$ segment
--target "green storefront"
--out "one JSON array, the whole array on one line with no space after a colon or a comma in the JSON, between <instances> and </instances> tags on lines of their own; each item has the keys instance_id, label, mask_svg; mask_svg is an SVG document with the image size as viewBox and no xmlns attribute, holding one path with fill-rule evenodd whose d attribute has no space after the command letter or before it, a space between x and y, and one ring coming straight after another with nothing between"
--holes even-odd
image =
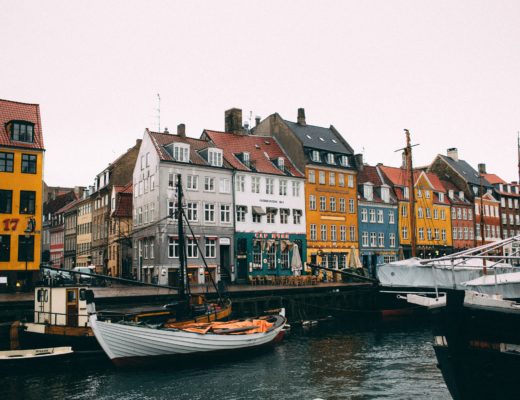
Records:
<instances>
[{"instance_id":1,"label":"green storefront","mask_svg":"<svg viewBox=\"0 0 520 400\"><path fill-rule=\"evenodd\" d=\"M303 270L303 264L306 259L306 234L236 232L235 235L235 263L237 270L237 280L240 282L246 282L250 277L265 276L287 276L300 274Z\"/></svg>"}]
</instances>

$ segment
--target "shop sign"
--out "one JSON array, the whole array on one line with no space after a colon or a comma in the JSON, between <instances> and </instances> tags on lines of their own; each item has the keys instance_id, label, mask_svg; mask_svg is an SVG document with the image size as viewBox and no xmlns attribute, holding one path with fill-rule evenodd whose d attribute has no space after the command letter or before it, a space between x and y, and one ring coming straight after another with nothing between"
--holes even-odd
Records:
<instances>
[{"instance_id":1,"label":"shop sign","mask_svg":"<svg viewBox=\"0 0 520 400\"><path fill-rule=\"evenodd\" d=\"M230 239L228 238L219 238L219 244L222 245L230 245Z\"/></svg>"},{"instance_id":2,"label":"shop sign","mask_svg":"<svg viewBox=\"0 0 520 400\"><path fill-rule=\"evenodd\" d=\"M267 234L269 233L255 233L255 238L258 239L289 239L289 234L287 233L273 233Z\"/></svg>"}]
</instances>

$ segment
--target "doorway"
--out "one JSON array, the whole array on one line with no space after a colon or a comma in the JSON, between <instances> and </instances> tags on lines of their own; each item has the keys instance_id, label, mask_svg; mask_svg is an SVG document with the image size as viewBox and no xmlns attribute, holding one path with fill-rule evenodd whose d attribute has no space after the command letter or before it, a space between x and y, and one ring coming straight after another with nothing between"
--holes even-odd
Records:
<instances>
[{"instance_id":1,"label":"doorway","mask_svg":"<svg viewBox=\"0 0 520 400\"><path fill-rule=\"evenodd\" d=\"M66 326L78 326L78 288L72 289L66 289Z\"/></svg>"},{"instance_id":2,"label":"doorway","mask_svg":"<svg viewBox=\"0 0 520 400\"><path fill-rule=\"evenodd\" d=\"M220 245L220 279L226 283L231 283L232 277L231 269L230 264L230 245Z\"/></svg>"}]
</instances>

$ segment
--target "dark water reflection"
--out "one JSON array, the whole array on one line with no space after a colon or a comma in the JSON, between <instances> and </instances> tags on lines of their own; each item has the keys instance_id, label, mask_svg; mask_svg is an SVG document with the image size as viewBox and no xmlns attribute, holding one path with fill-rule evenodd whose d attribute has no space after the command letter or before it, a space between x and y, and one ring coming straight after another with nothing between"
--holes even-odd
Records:
<instances>
[{"instance_id":1,"label":"dark water reflection","mask_svg":"<svg viewBox=\"0 0 520 400\"><path fill-rule=\"evenodd\" d=\"M225 361L202 358L190 363L163 365L131 370L119 370L114 368L103 358L80 362L76 361L57 367L16 373L12 371L3 372L0 378L0 399L226 399L446 399L450 397L436 364L435 356L431 345L433 336L429 323L413 321L413 324L391 323L349 326L345 323L323 326L308 332L296 330L280 345L271 350L245 356L235 356Z\"/></svg>"}]
</instances>

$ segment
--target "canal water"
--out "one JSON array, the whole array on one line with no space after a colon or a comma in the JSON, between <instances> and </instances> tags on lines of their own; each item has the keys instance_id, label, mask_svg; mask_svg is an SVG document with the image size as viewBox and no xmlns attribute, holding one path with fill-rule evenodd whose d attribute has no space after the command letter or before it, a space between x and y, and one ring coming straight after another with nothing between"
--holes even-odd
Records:
<instances>
[{"instance_id":1,"label":"canal water","mask_svg":"<svg viewBox=\"0 0 520 400\"><path fill-rule=\"evenodd\" d=\"M1 400L22 399L204 399L298 399L451 399L438 368L432 345L433 336L430 321L407 321L399 321L364 324L343 322L320 323L318 327L308 330L294 328L285 341L270 350L251 354L231 357L226 360L201 358L194 362L125 370L116 369L103 358L68 362L67 364L18 372L13 371L3 372L0 378L0 396Z\"/></svg>"}]
</instances>

